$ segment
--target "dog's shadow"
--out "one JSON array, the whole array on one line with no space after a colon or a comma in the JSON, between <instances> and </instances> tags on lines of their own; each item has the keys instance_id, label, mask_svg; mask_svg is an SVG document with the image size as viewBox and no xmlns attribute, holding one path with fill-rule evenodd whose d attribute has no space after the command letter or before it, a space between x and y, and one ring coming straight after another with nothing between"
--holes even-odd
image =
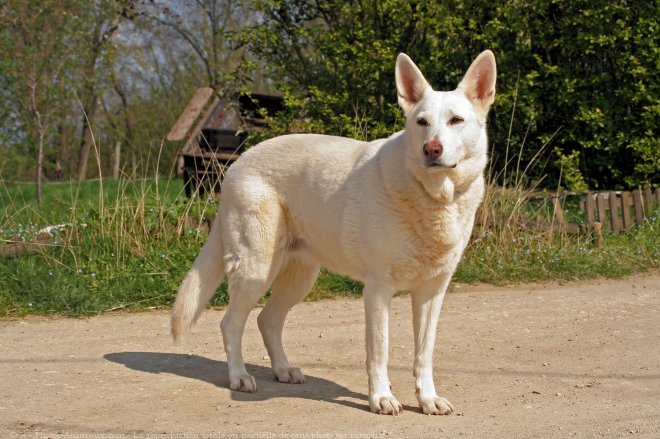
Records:
<instances>
[{"instance_id":1,"label":"dog's shadow","mask_svg":"<svg viewBox=\"0 0 660 439\"><path fill-rule=\"evenodd\" d=\"M368 405L344 399L345 398L355 398L366 402L367 398L364 394L353 392L347 388L322 378L307 375L305 384L295 385L276 382L269 367L250 364L246 364L247 371L254 376L257 381L258 392L254 393L231 391L231 399L237 401L262 401L277 397L300 398L330 402L349 407L369 411ZM119 352L103 355L106 360L123 365L134 370L156 374L172 374L187 378L206 382L220 388L229 388L226 362L209 359L201 356L171 353L147 352Z\"/></svg>"}]
</instances>

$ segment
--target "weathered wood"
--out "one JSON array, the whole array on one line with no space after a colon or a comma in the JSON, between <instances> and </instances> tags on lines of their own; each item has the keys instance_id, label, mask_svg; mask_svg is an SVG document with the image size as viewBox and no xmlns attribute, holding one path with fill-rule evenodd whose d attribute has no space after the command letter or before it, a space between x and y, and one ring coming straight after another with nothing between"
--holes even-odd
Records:
<instances>
[{"instance_id":1,"label":"weathered wood","mask_svg":"<svg viewBox=\"0 0 660 439\"><path fill-rule=\"evenodd\" d=\"M215 91L209 87L200 87L195 93L193 97L167 136L167 141L179 141L185 137L193 123L198 118L204 107Z\"/></svg>"},{"instance_id":2,"label":"weathered wood","mask_svg":"<svg viewBox=\"0 0 660 439\"><path fill-rule=\"evenodd\" d=\"M197 137L201 131L201 129L205 126L207 121L212 115L214 111L220 100L216 97L203 116L198 122L193 130L189 132L188 140L180 152L189 154L195 151L199 151L199 146L197 141Z\"/></svg>"},{"instance_id":3,"label":"weathered wood","mask_svg":"<svg viewBox=\"0 0 660 439\"><path fill-rule=\"evenodd\" d=\"M586 207L587 223L591 226L595 223L594 210L595 212L594 198L592 193L588 192L586 196Z\"/></svg>"},{"instance_id":4,"label":"weathered wood","mask_svg":"<svg viewBox=\"0 0 660 439\"><path fill-rule=\"evenodd\" d=\"M602 234L602 223L596 221L593 225L594 234L595 242L598 247L602 247L604 242Z\"/></svg>"},{"instance_id":5,"label":"weathered wood","mask_svg":"<svg viewBox=\"0 0 660 439\"><path fill-rule=\"evenodd\" d=\"M565 229L566 233L572 234L576 234L580 233L580 227L578 224L568 223L565 225Z\"/></svg>"},{"instance_id":6,"label":"weathered wood","mask_svg":"<svg viewBox=\"0 0 660 439\"><path fill-rule=\"evenodd\" d=\"M598 193L596 198L596 202L598 213L598 220L601 224L603 229L608 229L609 224L608 223L606 212L606 201L604 193Z\"/></svg>"},{"instance_id":7,"label":"weathered wood","mask_svg":"<svg viewBox=\"0 0 660 439\"><path fill-rule=\"evenodd\" d=\"M554 208L552 224L554 226L561 226L565 224L565 220L560 200L558 196L553 196L552 199L553 208Z\"/></svg>"},{"instance_id":8,"label":"weathered wood","mask_svg":"<svg viewBox=\"0 0 660 439\"><path fill-rule=\"evenodd\" d=\"M622 229L621 220L619 216L618 209L620 205L620 201L615 191L609 191L609 207L611 218L612 229L615 233L619 233Z\"/></svg>"},{"instance_id":9,"label":"weathered wood","mask_svg":"<svg viewBox=\"0 0 660 439\"><path fill-rule=\"evenodd\" d=\"M622 212L623 220L623 227L627 229L632 226L632 219L630 213L630 209L632 205L632 200L630 192L622 192L621 197Z\"/></svg>"},{"instance_id":10,"label":"weathered wood","mask_svg":"<svg viewBox=\"0 0 660 439\"><path fill-rule=\"evenodd\" d=\"M643 202L642 193L640 189L635 189L633 192L633 203L635 215L635 221L638 226L642 224L644 217L644 209Z\"/></svg>"},{"instance_id":11,"label":"weathered wood","mask_svg":"<svg viewBox=\"0 0 660 439\"><path fill-rule=\"evenodd\" d=\"M651 214L650 210L655 201L654 198L653 192L651 188L646 188L644 191L645 210L647 215Z\"/></svg>"},{"instance_id":12,"label":"weathered wood","mask_svg":"<svg viewBox=\"0 0 660 439\"><path fill-rule=\"evenodd\" d=\"M660 203L660 189L638 189L631 192L621 192L611 191L595 193L591 192L583 193L579 202L580 211L585 213L587 225L581 226L567 222L563 209L562 197L566 194L545 194L546 199L550 196L553 207L553 216L550 223L540 216L535 221L531 220L519 222L515 226L522 228L536 227L534 228L551 231L558 229L567 233L582 233L596 230L600 233L605 230L611 230L616 233L631 227L635 224L642 225L646 216L650 215L651 209L656 209L656 203Z\"/></svg>"}]
</instances>

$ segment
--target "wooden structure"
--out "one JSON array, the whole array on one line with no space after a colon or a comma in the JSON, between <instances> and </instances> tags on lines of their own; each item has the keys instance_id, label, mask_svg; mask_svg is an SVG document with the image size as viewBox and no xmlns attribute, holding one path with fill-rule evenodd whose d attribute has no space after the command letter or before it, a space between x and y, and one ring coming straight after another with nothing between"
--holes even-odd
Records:
<instances>
[{"instance_id":1,"label":"wooden structure","mask_svg":"<svg viewBox=\"0 0 660 439\"><path fill-rule=\"evenodd\" d=\"M621 191L594 191L578 193L572 192L551 193L532 191L519 191L513 194L512 189L496 188L494 192L502 192L498 195L510 200L518 198L535 202L541 201L545 204L549 202L549 215L538 215L535 219L520 211L515 215L502 215L492 210L482 211L475 219L475 224L483 228L488 228L503 225L513 229L532 229L553 232L562 232L572 234L595 232L598 236L603 232L619 233L634 226L640 226L650 217L657 214L660 207L660 188L655 189L636 189L631 192ZM568 198L577 199L577 204L584 220L579 224L569 222L564 210ZM568 204L574 205L574 201Z\"/></svg>"},{"instance_id":2,"label":"wooden structure","mask_svg":"<svg viewBox=\"0 0 660 439\"><path fill-rule=\"evenodd\" d=\"M184 179L185 190L188 197L196 193L202 195L205 191L220 192L220 184L226 168L237 159L245 149L245 142L250 134L262 130L267 124L264 115L272 115L283 109L283 99L279 94L253 93L249 95L229 92L225 98L218 96L213 88L203 87L198 89L167 136L167 140L174 141L187 140L177 156L177 175Z\"/></svg>"},{"instance_id":3,"label":"wooden structure","mask_svg":"<svg viewBox=\"0 0 660 439\"><path fill-rule=\"evenodd\" d=\"M618 233L635 225L640 226L646 217L651 215L654 207L660 203L660 189L653 190L649 188L644 190L638 189L631 192L616 191L600 192L590 192L582 196L579 205L581 211L585 212L588 225L592 227L597 223L601 224L602 229Z\"/></svg>"},{"instance_id":4,"label":"wooden structure","mask_svg":"<svg viewBox=\"0 0 660 439\"><path fill-rule=\"evenodd\" d=\"M633 226L638 226L660 206L660 188L655 190L648 188L643 190L637 189L631 192L623 191L602 191L577 194L556 194L550 196L553 204L553 214L552 227L571 233L578 233L585 230L585 226L566 222L562 206L566 197L572 195L580 195L579 208L586 216L586 226L598 232L607 231L618 233Z\"/></svg>"}]
</instances>

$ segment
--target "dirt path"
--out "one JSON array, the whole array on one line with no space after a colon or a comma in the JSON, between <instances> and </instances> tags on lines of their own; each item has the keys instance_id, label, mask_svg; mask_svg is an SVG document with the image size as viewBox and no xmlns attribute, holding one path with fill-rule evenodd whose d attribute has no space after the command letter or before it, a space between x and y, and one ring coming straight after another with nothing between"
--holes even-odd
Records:
<instances>
[{"instance_id":1,"label":"dirt path","mask_svg":"<svg viewBox=\"0 0 660 439\"><path fill-rule=\"evenodd\" d=\"M395 298L393 305L390 374L394 392L407 410L399 417L376 416L368 411L364 357L364 329L362 305L359 300L339 300L300 304L292 310L284 336L290 359L306 373L305 386L273 383L253 312L247 326L243 349L249 370L257 377L259 393L245 394L228 390L225 360L218 325L223 311L207 311L183 346L174 348L168 335L168 315L163 312L109 315L82 320L33 318L0 322L0 437L55 438L303 438L494 437L660 437L660 272L616 281L522 286L511 288L461 286L446 297L435 356L439 391L456 406L456 414L442 417L424 416L416 408L412 372L412 332L408 297Z\"/></svg>"}]
</instances>

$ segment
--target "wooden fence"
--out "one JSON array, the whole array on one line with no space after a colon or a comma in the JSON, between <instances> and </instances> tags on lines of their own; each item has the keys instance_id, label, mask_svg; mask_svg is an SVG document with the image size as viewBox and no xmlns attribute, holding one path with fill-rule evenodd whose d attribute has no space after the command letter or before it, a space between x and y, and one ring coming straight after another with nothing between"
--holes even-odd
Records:
<instances>
[{"instance_id":1,"label":"wooden fence","mask_svg":"<svg viewBox=\"0 0 660 439\"><path fill-rule=\"evenodd\" d=\"M579 209L585 213L587 226L598 230L607 230L618 233L635 225L639 226L643 223L646 217L651 215L660 201L660 188L654 191L649 188L644 190L638 189L631 192L619 191L611 191L591 192L570 195L580 195ZM566 222L562 206L566 195L554 195L552 199L554 211L553 225L558 226L570 233L579 233L585 227Z\"/></svg>"}]
</instances>

